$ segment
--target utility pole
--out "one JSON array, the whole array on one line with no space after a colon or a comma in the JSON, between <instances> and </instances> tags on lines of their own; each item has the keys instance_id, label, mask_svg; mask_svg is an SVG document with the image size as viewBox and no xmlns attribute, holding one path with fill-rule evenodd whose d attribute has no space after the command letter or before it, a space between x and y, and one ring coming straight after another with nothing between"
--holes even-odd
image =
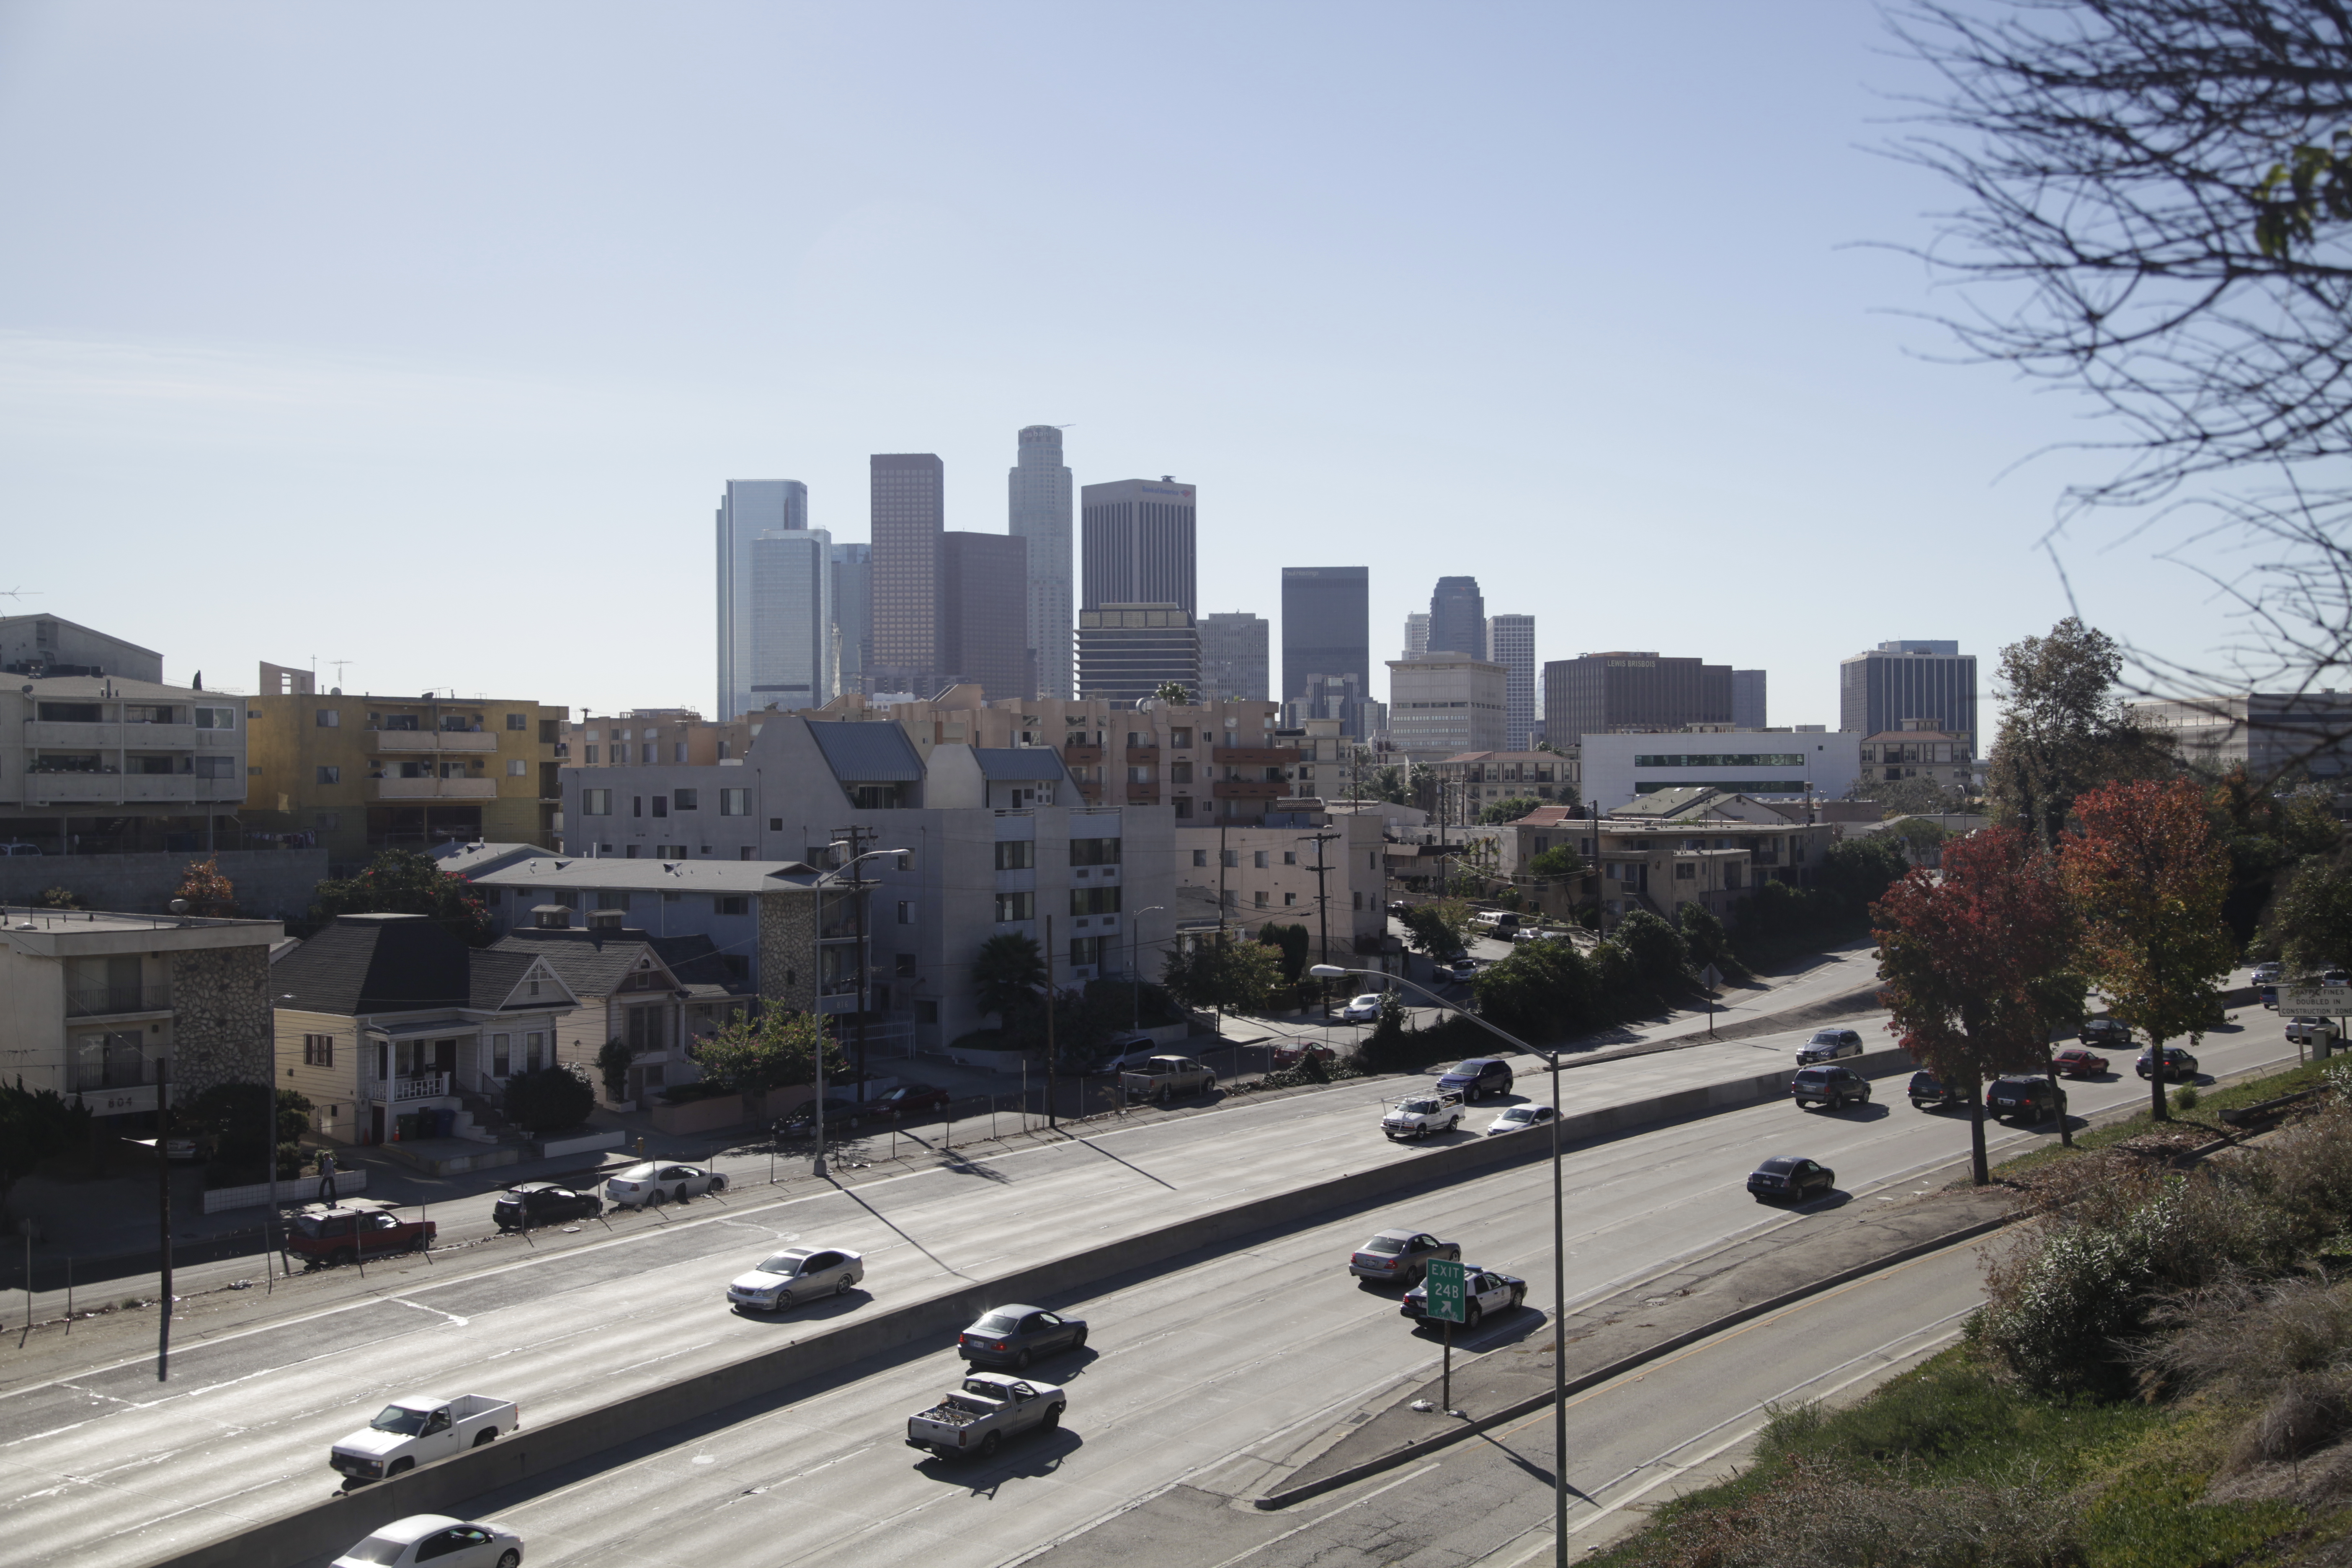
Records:
<instances>
[{"instance_id":1,"label":"utility pole","mask_svg":"<svg viewBox=\"0 0 2352 1568\"><path fill-rule=\"evenodd\" d=\"M1602 855L1602 842L1601 835L1601 816L1597 798L1589 803L1591 814L1592 835L1591 844L1596 887L1596 934L1606 938L1606 896L1605 864Z\"/></svg>"},{"instance_id":2,"label":"utility pole","mask_svg":"<svg viewBox=\"0 0 2352 1568\"><path fill-rule=\"evenodd\" d=\"M1047 1045L1046 1071L1046 1103L1049 1131L1056 1130L1055 1107L1056 1073L1055 1067L1056 1051L1055 1022L1056 990L1054 980L1054 916L1049 912L1045 916L1045 942L1046 994L1045 999Z\"/></svg>"},{"instance_id":3,"label":"utility pole","mask_svg":"<svg viewBox=\"0 0 2352 1568\"><path fill-rule=\"evenodd\" d=\"M849 864L855 908L856 947L856 996L858 1007L854 1058L857 1082L856 1098L861 1104L866 1097L869 959L867 948L866 906L860 857L876 831L857 826L835 829L837 837L847 840L851 857Z\"/></svg>"},{"instance_id":4,"label":"utility pole","mask_svg":"<svg viewBox=\"0 0 2352 1568\"><path fill-rule=\"evenodd\" d=\"M1328 907L1325 879L1328 868L1324 847L1327 843L1344 836L1332 832L1300 836L1300 841L1314 841L1318 846L1315 869L1318 879L1318 900L1320 932L1320 963L1327 966L1331 963L1328 943ZM1323 1014L1328 1020L1329 983L1327 978L1318 981Z\"/></svg>"},{"instance_id":5,"label":"utility pole","mask_svg":"<svg viewBox=\"0 0 2352 1568\"><path fill-rule=\"evenodd\" d=\"M169 1146L170 1131L168 1060L156 1061L157 1132L155 1146L158 1171L160 1258L159 1341L157 1373L159 1382L167 1382L171 1321L173 1292Z\"/></svg>"}]
</instances>

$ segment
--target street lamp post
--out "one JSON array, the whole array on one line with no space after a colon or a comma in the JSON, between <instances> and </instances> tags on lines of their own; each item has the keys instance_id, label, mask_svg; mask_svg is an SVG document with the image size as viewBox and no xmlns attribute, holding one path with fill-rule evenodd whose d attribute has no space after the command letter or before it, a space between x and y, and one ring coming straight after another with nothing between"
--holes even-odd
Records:
<instances>
[{"instance_id":1,"label":"street lamp post","mask_svg":"<svg viewBox=\"0 0 2352 1568\"><path fill-rule=\"evenodd\" d=\"M812 1174L821 1178L827 1175L824 1149L824 999L822 963L824 915L823 891L826 885L867 858L907 854L904 849L869 850L817 877L811 885L815 894L812 931L812 1012L815 1026L814 1058L814 1152ZM828 851L846 846L845 839L826 846ZM862 974L866 955L862 951L856 955ZM865 897L862 882L857 896Z\"/></svg>"},{"instance_id":2,"label":"street lamp post","mask_svg":"<svg viewBox=\"0 0 2352 1568\"><path fill-rule=\"evenodd\" d=\"M1555 1499L1555 1568L1567 1568L1566 1418L1564 1359L1566 1296L1564 1256L1564 1205L1562 1168L1560 1064L1559 1054L1537 1049L1477 1015L1457 1007L1415 982L1375 971L1323 964L1311 967L1309 973L1322 980L1352 974L1372 976L1411 988L1441 1007L1452 1007L1472 1022L1522 1051L1545 1060L1550 1073L1552 1110L1550 1146L1553 1232L1553 1267L1555 1299L1554 1380Z\"/></svg>"}]
</instances>

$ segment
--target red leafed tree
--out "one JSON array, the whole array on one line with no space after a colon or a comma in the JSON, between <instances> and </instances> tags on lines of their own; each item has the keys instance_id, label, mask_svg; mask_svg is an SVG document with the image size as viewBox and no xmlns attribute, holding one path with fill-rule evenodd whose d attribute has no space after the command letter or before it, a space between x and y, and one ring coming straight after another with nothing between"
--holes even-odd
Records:
<instances>
[{"instance_id":1,"label":"red leafed tree","mask_svg":"<svg viewBox=\"0 0 2352 1568\"><path fill-rule=\"evenodd\" d=\"M2155 1065L2167 1040L2187 1036L2194 1042L2220 1010L2216 982L2227 974L2236 959L2236 943L2222 917L2231 876L2227 852L2210 826L2206 793L2189 779L2116 783L2080 797L2074 804L2081 827L2067 834L2060 850L2061 879L2082 925L2082 968L2106 997L2112 1016L2147 1037ZM2152 1118L2167 1121L2164 1072L2156 1065L2149 1073Z\"/></svg>"},{"instance_id":2,"label":"red leafed tree","mask_svg":"<svg viewBox=\"0 0 2352 1568\"><path fill-rule=\"evenodd\" d=\"M1969 1105L1973 1181L1988 1182L1981 1088L1987 1079L2009 1072L2050 1071L2049 1033L2080 1010L2080 985L2068 980L2073 954L2073 922L2052 862L2025 834L2013 827L1992 827L1945 845L1940 874L1916 867L1873 905L1873 928L1880 956L1881 995L1902 1046L1943 1082L1964 1089Z\"/></svg>"}]
</instances>

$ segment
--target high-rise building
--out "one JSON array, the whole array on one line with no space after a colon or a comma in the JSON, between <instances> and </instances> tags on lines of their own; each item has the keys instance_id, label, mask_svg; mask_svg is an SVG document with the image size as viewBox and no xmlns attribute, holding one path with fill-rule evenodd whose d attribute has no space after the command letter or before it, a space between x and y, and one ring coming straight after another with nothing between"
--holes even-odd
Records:
<instances>
[{"instance_id":1,"label":"high-rise building","mask_svg":"<svg viewBox=\"0 0 2352 1568\"><path fill-rule=\"evenodd\" d=\"M1502 666L1461 655L1433 652L1412 659L1390 661L1389 729L1395 747L1414 763L1434 763L1471 751L1504 751L1507 674Z\"/></svg>"},{"instance_id":2,"label":"high-rise building","mask_svg":"<svg viewBox=\"0 0 2352 1568\"><path fill-rule=\"evenodd\" d=\"M1266 700L1269 668L1269 626L1265 619L1252 613L1213 613L1199 620L1202 691L1195 694L1198 700Z\"/></svg>"},{"instance_id":3,"label":"high-rise building","mask_svg":"<svg viewBox=\"0 0 2352 1568\"><path fill-rule=\"evenodd\" d=\"M1506 751L1523 752L1531 749L1536 721L1537 665L1535 616L1527 615L1496 615L1488 620L1489 658L1506 669Z\"/></svg>"},{"instance_id":4,"label":"high-rise building","mask_svg":"<svg viewBox=\"0 0 2352 1568\"><path fill-rule=\"evenodd\" d=\"M1080 609L1076 643L1080 697L1129 707L1171 682L1181 687L1191 695L1201 690L1200 642L1192 614L1177 604L1108 604Z\"/></svg>"},{"instance_id":5,"label":"high-rise building","mask_svg":"<svg viewBox=\"0 0 2352 1568\"><path fill-rule=\"evenodd\" d=\"M1767 671L1760 669L1733 669L1732 674L1733 725L1739 730L1759 731L1767 728Z\"/></svg>"},{"instance_id":6,"label":"high-rise building","mask_svg":"<svg viewBox=\"0 0 2352 1568\"><path fill-rule=\"evenodd\" d=\"M1468 576L1441 576L1432 595L1427 650L1431 653L1454 653L1482 661L1487 658L1485 604L1475 578Z\"/></svg>"},{"instance_id":7,"label":"high-rise building","mask_svg":"<svg viewBox=\"0 0 2352 1568\"><path fill-rule=\"evenodd\" d=\"M1729 724L1732 721L1732 673L1728 665L1709 665L1696 658L1663 658L1654 651L1587 654L1573 659L1548 661L1543 666L1545 729L1551 745L1576 744L1580 735L1623 730L1675 730L1690 724Z\"/></svg>"},{"instance_id":8,"label":"high-rise building","mask_svg":"<svg viewBox=\"0 0 2352 1568\"><path fill-rule=\"evenodd\" d=\"M1840 662L1841 729L1869 735L1902 730L1906 719L1933 720L1938 731L1967 735L1974 755L1982 755L1978 731L1976 656L1959 654L1957 640L1894 640Z\"/></svg>"},{"instance_id":9,"label":"high-rise building","mask_svg":"<svg viewBox=\"0 0 2352 1568\"><path fill-rule=\"evenodd\" d=\"M1025 540L1015 536L970 531L944 531L940 537L939 688L961 682L980 685L986 699L1025 699L1034 696L1033 662L1024 617L1013 610L1023 602L1028 583Z\"/></svg>"},{"instance_id":10,"label":"high-rise building","mask_svg":"<svg viewBox=\"0 0 2352 1568\"><path fill-rule=\"evenodd\" d=\"M943 516L943 465L934 454L880 454L870 457L870 535L872 549L873 662L868 682L871 689L926 693L938 688L940 670L939 573Z\"/></svg>"},{"instance_id":11,"label":"high-rise building","mask_svg":"<svg viewBox=\"0 0 2352 1568\"><path fill-rule=\"evenodd\" d=\"M1282 700L1286 702L1304 699L1310 681L1355 678L1358 699L1349 710L1358 713L1370 680L1368 568L1362 566L1286 567L1282 574ZM1349 731L1350 738L1361 739L1360 731Z\"/></svg>"},{"instance_id":12,"label":"high-rise building","mask_svg":"<svg viewBox=\"0 0 2352 1568\"><path fill-rule=\"evenodd\" d=\"M835 656L838 689L844 692L864 693L866 674L872 660L872 547L866 542L836 543L832 547Z\"/></svg>"},{"instance_id":13,"label":"high-rise building","mask_svg":"<svg viewBox=\"0 0 2352 1568\"><path fill-rule=\"evenodd\" d=\"M1424 611L1408 614L1405 621L1402 657L1408 659L1418 657L1429 651L1430 616Z\"/></svg>"},{"instance_id":14,"label":"high-rise building","mask_svg":"<svg viewBox=\"0 0 2352 1568\"><path fill-rule=\"evenodd\" d=\"M753 544L763 537L806 533L807 523L806 485L793 479L728 481L716 517L718 710L722 721L767 703L752 697L755 660L753 646L761 615L754 603Z\"/></svg>"},{"instance_id":15,"label":"high-rise building","mask_svg":"<svg viewBox=\"0 0 2352 1568\"><path fill-rule=\"evenodd\" d=\"M1026 644L1034 655L1038 696L1067 700L1074 695L1072 659L1073 597L1072 474L1063 463L1062 431L1054 426L1031 426L1019 431L1017 464L1008 471L1010 534L1026 541Z\"/></svg>"},{"instance_id":16,"label":"high-rise building","mask_svg":"<svg viewBox=\"0 0 2352 1568\"><path fill-rule=\"evenodd\" d=\"M1082 609L1142 605L1176 605L1190 618L1196 611L1196 489L1164 476L1158 482L1132 479L1085 486L1082 490L1083 578Z\"/></svg>"},{"instance_id":17,"label":"high-rise building","mask_svg":"<svg viewBox=\"0 0 2352 1568\"><path fill-rule=\"evenodd\" d=\"M1299 729L1316 721L1331 721L1339 724L1338 739L1344 743L1360 740L1386 728L1386 707L1365 697L1362 681L1351 674L1328 677L1314 675L1303 679L1299 690L1283 704L1283 722L1286 729Z\"/></svg>"}]
</instances>

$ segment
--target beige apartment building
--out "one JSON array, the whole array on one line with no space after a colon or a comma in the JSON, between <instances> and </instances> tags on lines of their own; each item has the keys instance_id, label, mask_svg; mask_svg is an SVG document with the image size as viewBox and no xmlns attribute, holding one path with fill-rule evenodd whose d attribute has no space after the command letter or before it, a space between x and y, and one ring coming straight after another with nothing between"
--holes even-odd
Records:
<instances>
[{"instance_id":1,"label":"beige apartment building","mask_svg":"<svg viewBox=\"0 0 2352 1568\"><path fill-rule=\"evenodd\" d=\"M1579 802L1579 767L1574 747L1564 753L1547 751L1465 752L1428 765L1430 772L1444 791L1453 817L1474 821L1487 807L1507 799L1530 798L1542 802Z\"/></svg>"},{"instance_id":2,"label":"beige apartment building","mask_svg":"<svg viewBox=\"0 0 2352 1568\"><path fill-rule=\"evenodd\" d=\"M1860 781L1865 786L1874 782L1925 778L1936 784L1965 793L1969 790L1974 773L1972 748L1969 735L1941 731L1935 720L1905 720L1900 730L1864 736L1859 750Z\"/></svg>"},{"instance_id":3,"label":"beige apartment building","mask_svg":"<svg viewBox=\"0 0 2352 1568\"><path fill-rule=\"evenodd\" d=\"M1327 916L1331 950L1343 963L1359 939L1378 939L1385 931L1383 891L1386 875L1383 819L1369 814L1326 816L1318 810L1298 826L1178 826L1175 837L1178 889L1200 889L1211 897L1226 923L1252 929L1267 921L1304 924L1319 941Z\"/></svg>"}]
</instances>

